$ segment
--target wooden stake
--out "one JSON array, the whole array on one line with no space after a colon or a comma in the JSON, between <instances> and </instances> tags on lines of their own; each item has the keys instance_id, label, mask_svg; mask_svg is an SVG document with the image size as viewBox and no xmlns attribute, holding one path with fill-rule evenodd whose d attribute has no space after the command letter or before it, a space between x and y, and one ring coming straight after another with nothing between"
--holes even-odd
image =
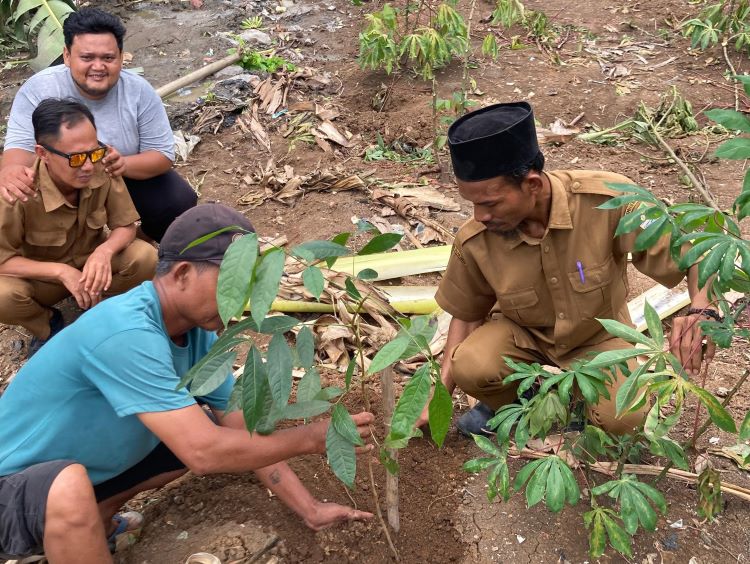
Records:
<instances>
[{"instance_id":1,"label":"wooden stake","mask_svg":"<svg viewBox=\"0 0 750 564\"><path fill-rule=\"evenodd\" d=\"M388 522L393 530L398 533L400 529L399 504L399 480L398 476L386 471L386 505ZM382 398L385 418L390 422L395 406L395 398L393 382L393 370L392 366L388 366L381 372L382 390ZM395 460L397 460L397 450L393 449L388 449L388 455Z\"/></svg>"}]
</instances>

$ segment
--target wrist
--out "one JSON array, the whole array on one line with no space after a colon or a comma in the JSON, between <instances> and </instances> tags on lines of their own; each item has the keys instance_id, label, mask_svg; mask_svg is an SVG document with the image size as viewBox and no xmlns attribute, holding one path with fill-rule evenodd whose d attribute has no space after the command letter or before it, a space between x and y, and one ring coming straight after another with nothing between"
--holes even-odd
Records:
<instances>
[{"instance_id":1,"label":"wrist","mask_svg":"<svg viewBox=\"0 0 750 564\"><path fill-rule=\"evenodd\" d=\"M700 315L714 320L720 322L723 320L719 312L712 308L705 307L701 308L692 307L687 311L687 315Z\"/></svg>"}]
</instances>

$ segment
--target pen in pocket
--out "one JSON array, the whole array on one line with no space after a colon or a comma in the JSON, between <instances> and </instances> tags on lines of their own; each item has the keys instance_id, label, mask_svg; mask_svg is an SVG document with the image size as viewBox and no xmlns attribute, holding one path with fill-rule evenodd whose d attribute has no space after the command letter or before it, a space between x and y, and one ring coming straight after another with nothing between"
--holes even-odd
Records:
<instances>
[{"instance_id":1,"label":"pen in pocket","mask_svg":"<svg viewBox=\"0 0 750 564\"><path fill-rule=\"evenodd\" d=\"M576 264L580 278L581 283L585 283L585 278L583 268L581 261L576 261Z\"/></svg>"}]
</instances>

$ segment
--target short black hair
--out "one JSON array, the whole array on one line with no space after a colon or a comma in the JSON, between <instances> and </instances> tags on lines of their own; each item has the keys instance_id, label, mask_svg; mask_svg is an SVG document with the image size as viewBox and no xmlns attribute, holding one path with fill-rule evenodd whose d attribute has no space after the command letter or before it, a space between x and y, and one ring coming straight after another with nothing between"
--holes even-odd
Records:
<instances>
[{"instance_id":1,"label":"short black hair","mask_svg":"<svg viewBox=\"0 0 750 564\"><path fill-rule=\"evenodd\" d=\"M190 262L196 269L199 274L213 268L219 268L219 265L208 261L185 261L166 259L161 258L157 263L154 278L159 278L168 275L176 265L183 262Z\"/></svg>"},{"instance_id":2,"label":"short black hair","mask_svg":"<svg viewBox=\"0 0 750 564\"><path fill-rule=\"evenodd\" d=\"M114 35L119 50L122 51L123 47L123 40L126 30L122 22L118 17L103 11L97 8L84 8L71 14L65 21L63 25L64 42L69 51L76 35L85 34L99 34L110 33Z\"/></svg>"},{"instance_id":3,"label":"short black hair","mask_svg":"<svg viewBox=\"0 0 750 564\"><path fill-rule=\"evenodd\" d=\"M39 103L32 114L32 123L36 142L40 144L56 140L60 137L60 130L63 125L72 126L87 118L95 128L96 127L94 118L90 110L83 104L71 98L66 99L48 98Z\"/></svg>"},{"instance_id":4,"label":"short black hair","mask_svg":"<svg viewBox=\"0 0 750 564\"><path fill-rule=\"evenodd\" d=\"M530 162L513 170L506 175L503 175L519 188L522 182L532 169L533 170L540 173L544 170L545 159L543 154L540 150L534 159Z\"/></svg>"}]
</instances>

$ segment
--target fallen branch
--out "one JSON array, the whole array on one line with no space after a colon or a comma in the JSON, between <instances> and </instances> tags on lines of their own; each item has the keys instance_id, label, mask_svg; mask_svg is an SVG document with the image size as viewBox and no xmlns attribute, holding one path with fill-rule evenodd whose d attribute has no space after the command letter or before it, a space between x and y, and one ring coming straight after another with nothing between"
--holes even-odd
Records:
<instances>
[{"instance_id":1,"label":"fallen branch","mask_svg":"<svg viewBox=\"0 0 750 564\"><path fill-rule=\"evenodd\" d=\"M675 153L671 147L662 137L653 123L649 123L651 132L659 145L674 161L687 177L695 188L701 195L705 202L715 210L720 211L719 207L707 189L695 176L689 168Z\"/></svg>"}]
</instances>

